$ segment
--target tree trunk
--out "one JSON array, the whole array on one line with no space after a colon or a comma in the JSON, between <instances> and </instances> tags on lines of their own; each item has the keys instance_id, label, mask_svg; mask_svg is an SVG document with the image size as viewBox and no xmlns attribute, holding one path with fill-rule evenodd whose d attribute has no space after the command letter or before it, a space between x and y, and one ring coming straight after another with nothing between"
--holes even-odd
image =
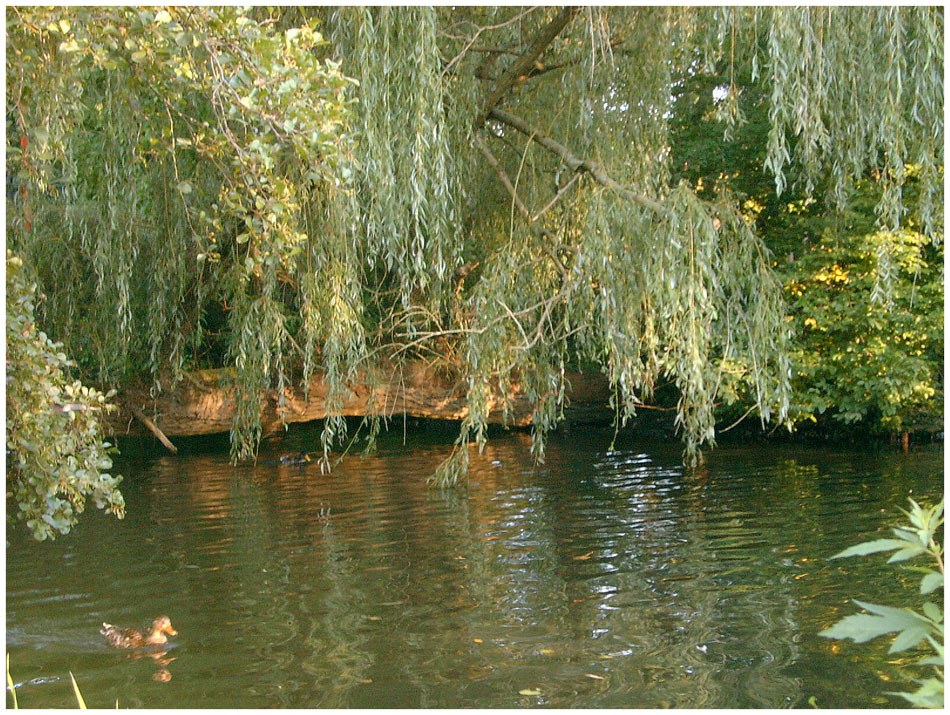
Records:
<instances>
[{"instance_id":1,"label":"tree trunk","mask_svg":"<svg viewBox=\"0 0 950 715\"><path fill-rule=\"evenodd\" d=\"M119 393L114 401L120 409L107 417L107 431L116 435L145 436L161 433L168 437L230 432L234 411L233 389L227 385L225 369L189 372L174 390L151 398L148 387L130 388ZM361 372L344 399L340 413L345 416L363 416L375 413L387 417L400 414L431 419L462 420L467 414L467 387L464 382L420 362L377 369L374 376ZM310 379L308 395L298 385L284 390L283 415L279 414L279 393L273 389L265 395L261 405L262 428L265 435L283 429L285 423L309 422L327 417L327 387L320 373ZM608 409L609 387L603 375L573 373L568 376L571 387L566 417L574 421L609 420L613 413ZM510 410L506 420L500 394L493 395L489 423L524 427L532 423L532 405L516 384L509 394ZM146 426L143 414L151 424Z\"/></svg>"}]
</instances>

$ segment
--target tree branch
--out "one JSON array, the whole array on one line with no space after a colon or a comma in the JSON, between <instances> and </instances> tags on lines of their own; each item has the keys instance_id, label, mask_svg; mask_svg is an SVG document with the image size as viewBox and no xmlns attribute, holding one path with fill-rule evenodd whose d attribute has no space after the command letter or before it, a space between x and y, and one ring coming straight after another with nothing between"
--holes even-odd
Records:
<instances>
[{"instance_id":1,"label":"tree branch","mask_svg":"<svg viewBox=\"0 0 950 715\"><path fill-rule=\"evenodd\" d=\"M501 99L511 88L520 77L527 74L535 65L536 60L579 10L577 7L564 7L561 11L539 34L524 53L519 56L499 77L494 88L486 99L479 117L478 124L483 123Z\"/></svg>"},{"instance_id":2,"label":"tree branch","mask_svg":"<svg viewBox=\"0 0 950 715\"><path fill-rule=\"evenodd\" d=\"M177 448L153 422L139 409L133 406L129 408L133 415L143 423L159 440L163 445L173 453L178 453Z\"/></svg>"},{"instance_id":3,"label":"tree branch","mask_svg":"<svg viewBox=\"0 0 950 715\"><path fill-rule=\"evenodd\" d=\"M659 213L663 211L663 207L654 200L636 193L616 182L604 169L600 164L590 159L584 160L579 158L564 146L530 125L526 121L507 111L493 106L489 112L489 116L520 131L560 157L572 171L582 170L588 173L599 183L607 188L620 192L632 200Z\"/></svg>"},{"instance_id":4,"label":"tree branch","mask_svg":"<svg viewBox=\"0 0 950 715\"><path fill-rule=\"evenodd\" d=\"M511 196L513 201L521 214L529 223L532 221L530 213L520 198L517 194L515 189L503 168L485 143L481 136L476 134L475 139L476 145L483 154L490 165L495 171L499 179Z\"/></svg>"},{"instance_id":5,"label":"tree branch","mask_svg":"<svg viewBox=\"0 0 950 715\"><path fill-rule=\"evenodd\" d=\"M470 49L481 33L487 30L492 30L502 28L509 24L516 22L537 8L531 7L526 9L522 12L506 21L498 24L481 27L476 26L477 30L460 53L449 62L443 70L442 75L445 76L462 58ZM448 38L452 36L445 33Z\"/></svg>"},{"instance_id":6,"label":"tree branch","mask_svg":"<svg viewBox=\"0 0 950 715\"><path fill-rule=\"evenodd\" d=\"M558 190L554 197L535 215L530 219L532 223L537 221L566 193L575 182L580 174L575 174L565 186Z\"/></svg>"}]
</instances>

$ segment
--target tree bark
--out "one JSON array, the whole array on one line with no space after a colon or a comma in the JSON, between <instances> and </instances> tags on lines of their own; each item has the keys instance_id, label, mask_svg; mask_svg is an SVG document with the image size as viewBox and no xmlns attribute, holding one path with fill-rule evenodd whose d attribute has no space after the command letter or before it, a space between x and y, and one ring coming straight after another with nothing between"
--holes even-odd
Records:
<instances>
[{"instance_id":1,"label":"tree bark","mask_svg":"<svg viewBox=\"0 0 950 715\"><path fill-rule=\"evenodd\" d=\"M174 390L151 397L148 387L129 388L118 394L114 401L120 410L107 416L107 430L110 434L146 437L158 430L168 437L204 435L230 432L235 406L233 388L228 387L226 370L206 370L188 373ZM339 413L345 416L364 416L372 414L388 417L402 414L415 417L461 421L467 414L467 386L463 381L420 362L412 362L404 365L379 368L372 374L362 372L348 390ZM279 413L281 396L276 389L269 391L261 401L261 418L264 435L282 430L285 424L314 421L328 417L327 397L328 390L321 374L315 374L310 381L308 395L299 385L283 391L283 413ZM608 409L609 387L604 375L573 373L568 376L571 387L566 418L573 421L609 420L613 413ZM509 394L510 410L506 419L501 395L496 393L491 401L490 423L522 427L532 424L532 405L516 384ZM142 414L151 422L150 428L142 423Z\"/></svg>"}]
</instances>

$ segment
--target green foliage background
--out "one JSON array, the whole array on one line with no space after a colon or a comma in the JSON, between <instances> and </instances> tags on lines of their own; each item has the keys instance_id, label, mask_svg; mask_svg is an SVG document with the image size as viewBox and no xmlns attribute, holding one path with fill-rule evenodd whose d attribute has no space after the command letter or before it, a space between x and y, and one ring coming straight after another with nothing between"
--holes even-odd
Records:
<instances>
[{"instance_id":1,"label":"green foliage background","mask_svg":"<svg viewBox=\"0 0 950 715\"><path fill-rule=\"evenodd\" d=\"M8 238L45 293L36 318L58 336L86 379L105 386L145 377L156 391L172 389L188 368L227 367L238 393L231 445L235 460L253 455L260 439L260 394L324 372L335 406L358 370L411 357L435 360L468 384L470 413L461 426L458 451L438 476L444 484L462 476L470 443L484 444L490 390L518 382L535 402L534 452L542 458L545 434L561 418L569 367L605 372L622 422L662 384L672 384L688 462L716 440L716 405L736 399L765 423L832 410L844 420L874 414L887 429L909 425L943 393L935 381L933 315L914 322L936 301L943 138L943 13L941 8L300 8L7 8ZM788 206L812 199L817 221L852 210L862 192L875 200L857 210L874 229L811 233L808 249ZM824 253L814 253L789 277L781 265L785 252L808 253L817 245L831 246L850 282L820 292ZM848 301L851 318L820 336L807 319L826 327L836 298ZM848 351L849 335L885 336L896 327L908 337ZM839 387L850 360L874 364L861 386ZM339 415L326 420L324 450L346 435L346 422Z\"/></svg>"},{"instance_id":2,"label":"green foliage background","mask_svg":"<svg viewBox=\"0 0 950 715\"><path fill-rule=\"evenodd\" d=\"M773 253L773 269L782 282L792 336L790 355L793 370L789 417L798 426L813 424L813 431L839 433L844 425L865 433L938 432L943 428L943 269L942 223L938 220L924 233L920 211L907 216L900 230L881 229L879 213L884 191L882 184L869 178L851 181L842 206L831 176L820 177L809 190L801 163L793 161L787 168L789 185L780 197L774 190L771 177L760 169L766 160L770 129L768 93L751 79L749 66L734 73L718 68L696 72L677 87L673 125L673 176L689 181L702 197L726 193L734 197ZM742 365L737 365L724 391L720 418L730 422L745 411L749 403ZM907 165L903 195L909 205L921 205L921 167ZM741 118L730 125L730 112Z\"/></svg>"}]
</instances>

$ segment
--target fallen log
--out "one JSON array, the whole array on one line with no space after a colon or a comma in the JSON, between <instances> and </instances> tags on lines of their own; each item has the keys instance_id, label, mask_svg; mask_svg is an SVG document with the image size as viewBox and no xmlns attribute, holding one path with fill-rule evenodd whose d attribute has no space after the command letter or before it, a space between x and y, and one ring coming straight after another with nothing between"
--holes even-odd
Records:
<instances>
[{"instance_id":1,"label":"fallen log","mask_svg":"<svg viewBox=\"0 0 950 715\"><path fill-rule=\"evenodd\" d=\"M205 435L230 432L235 407L234 388L229 385L227 369L188 372L175 389L153 396L147 386L131 387L119 392L113 400L119 409L108 416L107 430L110 434L143 437L160 433L168 437ZM397 415L444 420L461 420L468 414L466 382L424 363L412 362L403 365L378 367L371 375L362 371L349 387L338 412L344 416L364 416L372 414L388 417ZM281 395L275 388L263 396L261 403L261 421L264 435L282 430L285 424L315 421L328 417L328 388L321 374L313 374L307 392L299 385L286 388ZM608 408L609 388L604 375L573 373L569 375L569 407L564 414L570 420L610 419L612 414ZM495 393L490 403L489 423L523 427L531 425L533 406L516 384L508 393L509 413L504 417L502 395Z\"/></svg>"}]
</instances>

